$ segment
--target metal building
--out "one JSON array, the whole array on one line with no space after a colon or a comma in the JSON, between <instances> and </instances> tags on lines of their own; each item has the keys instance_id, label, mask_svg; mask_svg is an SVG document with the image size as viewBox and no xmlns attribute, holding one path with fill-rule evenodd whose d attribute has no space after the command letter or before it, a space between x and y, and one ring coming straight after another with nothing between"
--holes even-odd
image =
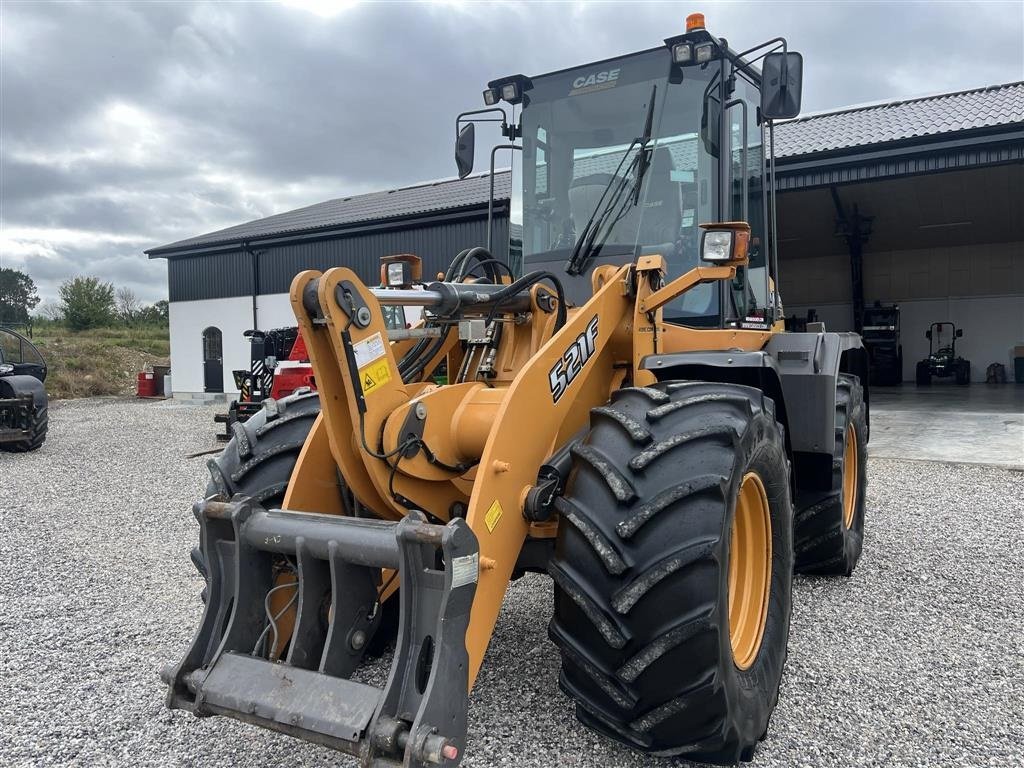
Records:
<instances>
[{"instance_id":1,"label":"metal building","mask_svg":"<svg viewBox=\"0 0 1024 768\"><path fill-rule=\"evenodd\" d=\"M343 265L355 270L366 283L378 282L381 255L414 253L423 259L424 276L446 269L454 255L467 246L486 244L490 181L489 174L477 174L462 180L448 180L332 200L147 250L148 257L168 259L170 334L173 385L175 397L201 397L235 391L231 371L249 367L249 350L242 333L248 329L295 325L287 293L292 279L299 271ZM495 254L504 259L508 253L509 172L494 174L493 237Z\"/></svg>"},{"instance_id":2,"label":"metal building","mask_svg":"<svg viewBox=\"0 0 1024 768\"><path fill-rule=\"evenodd\" d=\"M845 108L782 123L775 129L781 290L787 314L805 315L812 308L831 330L858 329L862 308L876 301L901 306L904 380L913 381L915 362L928 353L925 331L932 321L952 321L965 330L957 351L973 361L972 381L984 381L988 364L1001 363L1013 379L1015 346L1024 344L1024 81L953 93ZM489 182L486 174L325 202L147 251L151 258L168 258L173 379L176 396L232 389L230 370L247 366L248 352L241 333L251 327L267 328L295 323L285 293L298 270L344 265L355 269L365 281L376 281L379 256L410 251L424 258L426 275L444 269L459 249L485 243ZM499 256L507 255L511 174L504 172L495 175L493 244Z\"/></svg>"}]
</instances>

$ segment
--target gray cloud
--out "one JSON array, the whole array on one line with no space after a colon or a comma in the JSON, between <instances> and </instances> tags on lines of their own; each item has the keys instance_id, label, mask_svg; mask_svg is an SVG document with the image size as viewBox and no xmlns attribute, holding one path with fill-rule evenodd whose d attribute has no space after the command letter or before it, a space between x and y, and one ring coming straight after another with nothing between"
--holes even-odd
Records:
<instances>
[{"instance_id":1,"label":"gray cloud","mask_svg":"<svg viewBox=\"0 0 1024 768\"><path fill-rule=\"evenodd\" d=\"M452 175L453 115L479 105L481 89L489 78L517 72L536 73L651 47L682 28L684 9L677 3L437 5L365 3L325 17L289 5L156 3L45 4L4 2L0 80L0 264L27 267L46 298L54 298L59 281L75 274L93 274L130 286L146 301L165 294L165 264L145 260L142 249L323 199ZM1024 79L1024 8L1018 3L704 3L700 4L712 30L740 49L780 33L805 56L804 111Z\"/></svg>"}]
</instances>

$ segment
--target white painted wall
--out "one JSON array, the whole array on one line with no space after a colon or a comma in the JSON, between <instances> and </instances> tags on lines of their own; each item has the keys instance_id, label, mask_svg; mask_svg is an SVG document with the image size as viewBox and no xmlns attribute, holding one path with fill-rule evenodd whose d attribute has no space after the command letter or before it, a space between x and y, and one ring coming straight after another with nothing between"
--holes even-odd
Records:
<instances>
[{"instance_id":1,"label":"white painted wall","mask_svg":"<svg viewBox=\"0 0 1024 768\"><path fill-rule=\"evenodd\" d=\"M971 381L984 382L987 365L994 362L1003 363L1009 381L1014 377L1013 347L1024 343L1024 296L995 296L987 297L953 298L898 302L901 310L901 336L904 364L903 381L914 381L916 362L928 355L928 343L925 332L932 322L951 321L964 330L964 336L957 341L957 353L972 362ZM808 309L813 307L828 330L846 331L852 328L852 303L835 303L831 304L784 305L787 315L805 316Z\"/></svg>"},{"instance_id":2,"label":"white painted wall","mask_svg":"<svg viewBox=\"0 0 1024 768\"><path fill-rule=\"evenodd\" d=\"M235 297L229 298L169 303L172 385L175 395L201 394L204 390L202 347L202 331L212 325L222 331L224 391L229 398L237 394L231 371L235 369L247 369L250 364L250 345L243 333L252 327L252 297ZM265 330L296 325L296 319L287 293L257 296L257 317L260 328ZM420 316L420 308L409 307L406 314L410 322L415 322Z\"/></svg>"},{"instance_id":3,"label":"white painted wall","mask_svg":"<svg viewBox=\"0 0 1024 768\"><path fill-rule=\"evenodd\" d=\"M1014 374L1013 347L1024 343L1024 242L1011 242L866 253L864 257L865 302L868 306L876 300L901 307L901 337L904 355L904 381L913 381L916 362L928 354L928 342L924 334L932 322L950 321L963 328L964 336L957 343L957 353L972 362L972 381L984 381L986 367L995 361L1003 364L1011 381ZM786 315L805 316L808 308L814 308L828 329L842 331L852 329L851 277L847 254L808 258L780 259L781 287Z\"/></svg>"},{"instance_id":4,"label":"white painted wall","mask_svg":"<svg viewBox=\"0 0 1024 768\"><path fill-rule=\"evenodd\" d=\"M248 368L250 364L250 346L242 334L252 326L252 305L250 296L169 303L169 318L172 384L175 395L204 393L202 342L203 330L211 325L222 331L224 390L229 396L236 392L231 371L235 369Z\"/></svg>"}]
</instances>

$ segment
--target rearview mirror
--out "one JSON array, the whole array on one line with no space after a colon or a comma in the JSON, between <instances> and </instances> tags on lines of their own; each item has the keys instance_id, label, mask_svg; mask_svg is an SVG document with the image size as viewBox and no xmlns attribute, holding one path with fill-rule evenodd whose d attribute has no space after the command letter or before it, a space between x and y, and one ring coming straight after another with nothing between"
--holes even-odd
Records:
<instances>
[{"instance_id":1,"label":"rearview mirror","mask_svg":"<svg viewBox=\"0 0 1024 768\"><path fill-rule=\"evenodd\" d=\"M474 124L470 122L463 126L458 135L455 150L455 157L459 178L463 179L472 172L473 168L475 152L475 129Z\"/></svg>"},{"instance_id":2,"label":"rearview mirror","mask_svg":"<svg viewBox=\"0 0 1024 768\"><path fill-rule=\"evenodd\" d=\"M802 89L802 55L796 52L781 53L776 52L765 55L762 66L761 101L761 112L763 117L769 119L785 119L797 117L800 113Z\"/></svg>"},{"instance_id":3,"label":"rearview mirror","mask_svg":"<svg viewBox=\"0 0 1024 768\"><path fill-rule=\"evenodd\" d=\"M932 339L932 332L931 330L927 330L925 334L927 339L930 340Z\"/></svg>"},{"instance_id":4,"label":"rearview mirror","mask_svg":"<svg viewBox=\"0 0 1024 768\"><path fill-rule=\"evenodd\" d=\"M962 329L957 329L956 334L956 338L960 338L964 335Z\"/></svg>"}]
</instances>

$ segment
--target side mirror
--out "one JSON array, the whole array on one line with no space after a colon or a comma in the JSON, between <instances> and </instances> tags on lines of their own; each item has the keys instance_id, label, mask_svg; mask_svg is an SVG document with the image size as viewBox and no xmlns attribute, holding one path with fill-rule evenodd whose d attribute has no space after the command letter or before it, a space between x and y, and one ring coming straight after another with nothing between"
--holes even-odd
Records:
<instances>
[{"instance_id":1,"label":"side mirror","mask_svg":"<svg viewBox=\"0 0 1024 768\"><path fill-rule=\"evenodd\" d=\"M964 335L962 329L957 329L956 334L956 338L960 338Z\"/></svg>"},{"instance_id":2,"label":"side mirror","mask_svg":"<svg viewBox=\"0 0 1024 768\"><path fill-rule=\"evenodd\" d=\"M705 98L701 119L701 139L706 152L712 157L719 158L719 137L721 114L720 102L714 98Z\"/></svg>"},{"instance_id":3,"label":"side mirror","mask_svg":"<svg viewBox=\"0 0 1024 768\"><path fill-rule=\"evenodd\" d=\"M932 332L931 330L927 330L925 334L927 339L930 340L932 339Z\"/></svg>"},{"instance_id":4,"label":"side mirror","mask_svg":"<svg viewBox=\"0 0 1024 768\"><path fill-rule=\"evenodd\" d=\"M475 152L475 125L471 122L464 125L458 134L455 151L455 157L459 178L463 179L472 172L473 168Z\"/></svg>"},{"instance_id":5,"label":"side mirror","mask_svg":"<svg viewBox=\"0 0 1024 768\"><path fill-rule=\"evenodd\" d=\"M782 52L768 53L762 63L761 108L762 116L768 119L785 119L797 117L800 113L802 90L802 55L796 52L780 53Z\"/></svg>"}]
</instances>

